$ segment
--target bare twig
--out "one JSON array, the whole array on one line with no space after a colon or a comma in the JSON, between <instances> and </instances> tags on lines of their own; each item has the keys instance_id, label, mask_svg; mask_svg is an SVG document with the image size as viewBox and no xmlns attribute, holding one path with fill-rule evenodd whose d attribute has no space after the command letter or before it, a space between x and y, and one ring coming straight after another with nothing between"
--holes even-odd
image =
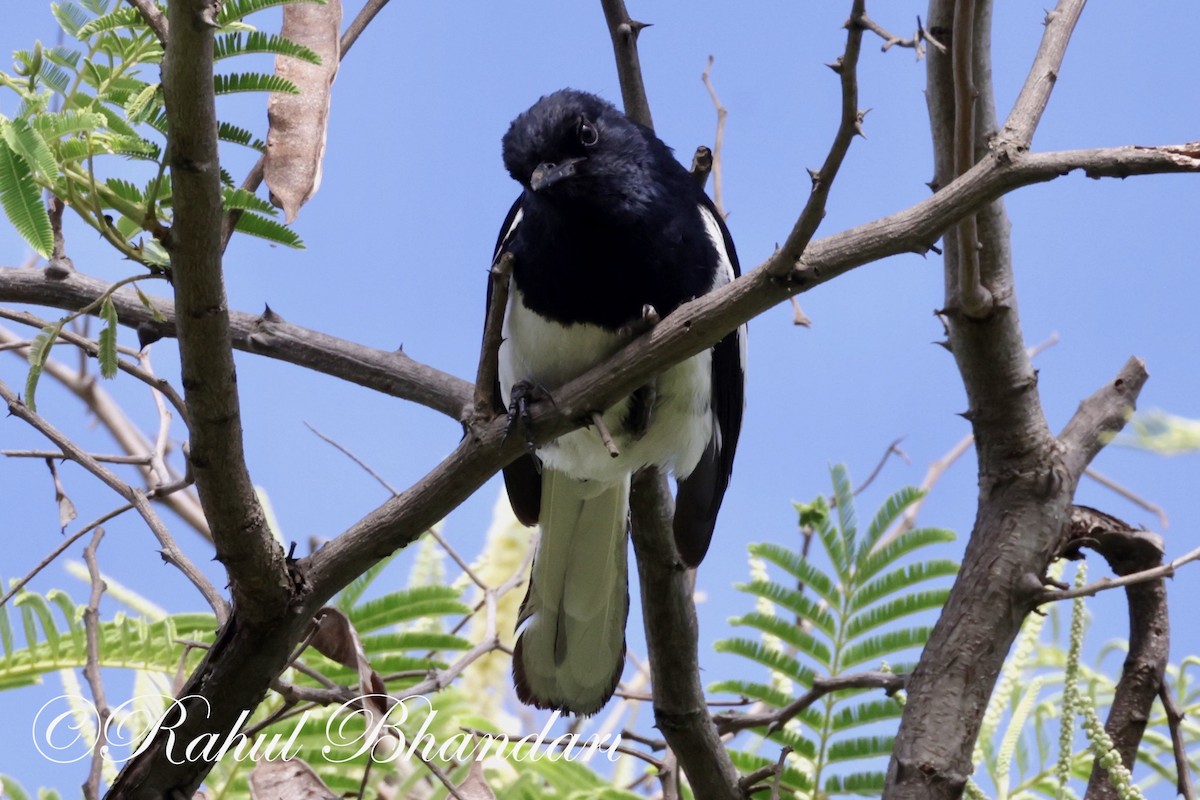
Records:
<instances>
[{"instance_id":1,"label":"bare twig","mask_svg":"<svg viewBox=\"0 0 1200 800\"><path fill-rule=\"evenodd\" d=\"M148 25L154 32L160 43L166 46L168 41L169 29L166 17L158 8L152 0L127 0L130 4L138 10Z\"/></svg>"},{"instance_id":2,"label":"bare twig","mask_svg":"<svg viewBox=\"0 0 1200 800\"><path fill-rule=\"evenodd\" d=\"M954 15L952 47L955 117L953 138L954 142L954 177L963 176L975 163L976 106L978 95L973 76L973 54L975 0L956 0ZM962 312L972 319L980 319L991 313L994 303L991 293L983 283L980 268L980 247L977 221L974 213L964 217L958 224L957 237L959 270L957 302Z\"/></svg>"},{"instance_id":3,"label":"bare twig","mask_svg":"<svg viewBox=\"0 0 1200 800\"><path fill-rule=\"evenodd\" d=\"M1175 572L1181 567L1189 563L1200 560L1200 548L1197 548L1163 565L1114 578L1104 578L1080 587L1063 590L1047 589L1037 596L1038 603L1068 600L1076 598L1093 596L1107 590L1129 586L1175 576Z\"/></svg>"},{"instance_id":4,"label":"bare twig","mask_svg":"<svg viewBox=\"0 0 1200 800\"><path fill-rule=\"evenodd\" d=\"M922 23L921 18L917 17L917 29L911 38L905 39L892 34L872 19L864 15L861 19L863 26L884 40L881 50L885 53L894 46L914 49L918 61L926 54L921 43L926 42L932 45L940 52L945 53L947 48L931 34Z\"/></svg>"},{"instance_id":5,"label":"bare twig","mask_svg":"<svg viewBox=\"0 0 1200 800\"><path fill-rule=\"evenodd\" d=\"M1177 774L1177 793L1186 800L1195 800L1195 793L1192 778L1192 770L1189 763L1186 747L1187 743L1182 730L1183 715L1165 679L1160 687L1159 697L1163 705L1172 742L1172 746Z\"/></svg>"},{"instance_id":6,"label":"bare twig","mask_svg":"<svg viewBox=\"0 0 1200 800\"><path fill-rule=\"evenodd\" d=\"M702 73L702 80L708 92L716 113L717 120L713 147L711 172L713 180L713 202L719 214L724 218L729 217L723 202L722 156L725 125L728 114L727 110L721 103L711 79L711 73L715 58L709 54L706 66Z\"/></svg>"},{"instance_id":7,"label":"bare twig","mask_svg":"<svg viewBox=\"0 0 1200 800\"><path fill-rule=\"evenodd\" d=\"M629 118L653 130L653 121L645 89L637 48L637 36L648 24L633 20L627 11L624 0L600 0L602 5L614 52L625 113Z\"/></svg>"},{"instance_id":8,"label":"bare twig","mask_svg":"<svg viewBox=\"0 0 1200 800\"><path fill-rule=\"evenodd\" d=\"M498 354L502 341L503 321L508 300L514 257L509 251L502 252L489 270L488 304L474 390L474 405L468 414L464 407L464 421L470 427L495 416L496 388L498 384Z\"/></svg>"},{"instance_id":9,"label":"bare twig","mask_svg":"<svg viewBox=\"0 0 1200 800\"><path fill-rule=\"evenodd\" d=\"M96 556L97 549L104 535L104 528L96 528L90 544L84 549L84 557L90 579L91 586L88 604L83 613L86 644L86 659L84 675L91 691L96 712L97 733L88 777L83 788L84 796L90 800L97 800L100 796L100 785L105 754L107 750L104 733L111 711L108 705L99 664L99 604L106 587L101 575Z\"/></svg>"},{"instance_id":10,"label":"bare twig","mask_svg":"<svg viewBox=\"0 0 1200 800\"><path fill-rule=\"evenodd\" d=\"M228 616L229 608L220 594L204 575L176 545L148 501L146 493L130 486L101 464L93 459L47 421L27 408L4 382L0 380L0 398L5 401L11 414L24 421L56 444L61 450L129 502L138 512L159 541L163 558L178 568L199 591L213 609L219 620L224 621Z\"/></svg>"},{"instance_id":11,"label":"bare twig","mask_svg":"<svg viewBox=\"0 0 1200 800\"><path fill-rule=\"evenodd\" d=\"M2 450L0 455L13 458L32 458L69 460L71 456L60 451L48 450ZM144 466L150 464L151 456L137 456L106 454L88 454L91 458L100 463L107 463Z\"/></svg>"},{"instance_id":12,"label":"bare twig","mask_svg":"<svg viewBox=\"0 0 1200 800\"><path fill-rule=\"evenodd\" d=\"M38 574L81 538L117 516L134 509L133 503L127 503L94 520L64 539L28 573L10 586L8 590L0 598L0 606L2 606L18 593ZM149 496L164 496L190 485L189 481L161 487L151 492Z\"/></svg>"},{"instance_id":13,"label":"bare twig","mask_svg":"<svg viewBox=\"0 0 1200 800\"><path fill-rule=\"evenodd\" d=\"M778 729L826 695L832 692L850 689L883 689L889 696L904 687L908 676L889 672L869 671L853 674L815 678L810 690L782 708L769 713L749 714L725 712L715 717L718 729L722 735L735 733L752 728L766 727L768 734Z\"/></svg>"},{"instance_id":14,"label":"bare twig","mask_svg":"<svg viewBox=\"0 0 1200 800\"><path fill-rule=\"evenodd\" d=\"M1155 515L1164 531L1169 527L1169 519L1163 507L1144 498L1110 478L1100 473L1090 466L1084 470L1084 474L1101 485L1143 509Z\"/></svg>"},{"instance_id":15,"label":"bare twig","mask_svg":"<svg viewBox=\"0 0 1200 800\"><path fill-rule=\"evenodd\" d=\"M611 457L616 458L620 456L620 451L609 430L601 412L594 411L589 414L590 420L606 449Z\"/></svg>"},{"instance_id":16,"label":"bare twig","mask_svg":"<svg viewBox=\"0 0 1200 800\"><path fill-rule=\"evenodd\" d=\"M895 455L906 463L911 463L910 459L904 451L898 448L904 437L899 437L891 442L878 462L872 471L864 481L851 493L855 496L860 495L877 477L891 456Z\"/></svg>"},{"instance_id":17,"label":"bare twig","mask_svg":"<svg viewBox=\"0 0 1200 800\"><path fill-rule=\"evenodd\" d=\"M844 53L830 66L839 77L841 88L841 110L838 129L822 167L818 171L809 170L812 186L809 197L786 241L768 263L768 270L775 274L783 274L786 265L794 264L805 252L824 216L830 190L854 137L863 134L862 123L867 112L858 108L857 67L864 29L860 21L865 13L865 0L854 0L849 20L845 24L847 35Z\"/></svg>"},{"instance_id":18,"label":"bare twig","mask_svg":"<svg viewBox=\"0 0 1200 800\"><path fill-rule=\"evenodd\" d=\"M309 423L305 422L305 426L318 437L338 450L345 455L366 472L382 486L393 496L398 494L397 490L376 471L354 453L340 443L322 433ZM476 585L485 590L489 589L466 561L435 528L431 527L428 532L463 571Z\"/></svg>"}]
</instances>

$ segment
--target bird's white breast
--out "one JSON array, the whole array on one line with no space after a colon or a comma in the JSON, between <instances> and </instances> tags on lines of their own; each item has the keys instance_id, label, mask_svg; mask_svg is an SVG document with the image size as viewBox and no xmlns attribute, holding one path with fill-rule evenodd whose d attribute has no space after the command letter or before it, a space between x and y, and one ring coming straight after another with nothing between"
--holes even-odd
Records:
<instances>
[{"instance_id":1,"label":"bird's white breast","mask_svg":"<svg viewBox=\"0 0 1200 800\"><path fill-rule=\"evenodd\" d=\"M711 352L706 350L665 371L655 382L656 396L647 431L636 439L623 430L629 402L627 397L605 412L604 418L622 454L612 458L595 429L587 428L574 431L539 449L538 455L546 465L580 479L610 482L622 480L628 472L650 464L673 470L677 476L686 476L695 467L712 433L711 386ZM596 325L580 323L565 325L537 314L526 306L515 282L510 287L498 362L503 403L510 404L512 384L526 380L551 392L612 356L629 338Z\"/></svg>"}]
</instances>

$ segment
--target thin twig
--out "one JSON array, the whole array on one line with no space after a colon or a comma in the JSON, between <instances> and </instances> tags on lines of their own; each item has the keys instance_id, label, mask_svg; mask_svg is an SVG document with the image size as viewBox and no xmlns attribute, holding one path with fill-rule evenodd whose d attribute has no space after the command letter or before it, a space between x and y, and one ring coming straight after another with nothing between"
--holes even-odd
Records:
<instances>
[{"instance_id":1,"label":"thin twig","mask_svg":"<svg viewBox=\"0 0 1200 800\"><path fill-rule=\"evenodd\" d=\"M5 401L11 414L24 421L56 444L65 453L133 505L160 543L164 560L176 566L200 592L213 609L219 622L223 623L228 618L229 608L222 596L205 576L178 547L147 500L148 495L124 482L112 472L92 458L46 420L28 408L4 382L0 380L0 398Z\"/></svg>"},{"instance_id":2,"label":"thin twig","mask_svg":"<svg viewBox=\"0 0 1200 800\"><path fill-rule=\"evenodd\" d=\"M70 455L61 451L49 450L1 450L0 455L12 458L34 458L64 460L71 460ZM144 466L150 464L151 456L122 455L112 454L88 454L91 458L100 463L107 463Z\"/></svg>"},{"instance_id":3,"label":"thin twig","mask_svg":"<svg viewBox=\"0 0 1200 800\"><path fill-rule=\"evenodd\" d=\"M926 54L921 42L928 42L941 52L946 52L945 46L930 34L923 24L919 15L917 19L917 29L911 38L905 39L892 34L866 15L862 15L861 24L868 30L874 33L884 40L881 50L885 53L894 46L914 49L918 61Z\"/></svg>"},{"instance_id":4,"label":"thin twig","mask_svg":"<svg viewBox=\"0 0 1200 800\"><path fill-rule=\"evenodd\" d=\"M100 786L106 749L105 732L111 712L107 701L99 664L99 604L106 588L98 566L96 551L104 535L104 528L96 528L90 543L84 550L84 558L89 574L91 587L88 604L83 613L86 643L86 659L84 675L91 691L96 712L97 733L88 777L83 787L84 796L90 800L97 800L100 796Z\"/></svg>"},{"instance_id":5,"label":"thin twig","mask_svg":"<svg viewBox=\"0 0 1200 800\"><path fill-rule=\"evenodd\" d=\"M954 178L964 175L975 164L975 110L978 94L973 77L973 48L975 0L956 0L953 24L952 53L955 107L954 132ZM958 301L961 311L973 319L982 319L991 313L994 303L991 293L983 284L980 272L980 246L976 216L970 213L957 224L957 240L959 266L958 285Z\"/></svg>"},{"instance_id":6,"label":"thin twig","mask_svg":"<svg viewBox=\"0 0 1200 800\"><path fill-rule=\"evenodd\" d=\"M1037 604L1073 599L1079 597L1088 597L1112 589L1173 576L1179 568L1191 562L1200 560L1200 548L1196 548L1180 557L1160 566L1113 578L1105 578L1080 587L1063 590L1053 589L1043 591L1036 599Z\"/></svg>"},{"instance_id":7,"label":"thin twig","mask_svg":"<svg viewBox=\"0 0 1200 800\"><path fill-rule=\"evenodd\" d=\"M766 727L768 733L778 730L789 721L829 693L849 689L866 689L877 688L884 689L889 695L903 688L907 680L907 675L877 671L869 671L854 674L815 678L809 690L786 706L770 713L752 714L738 714L727 712L717 715L714 719L721 735L739 732L751 728Z\"/></svg>"},{"instance_id":8,"label":"thin twig","mask_svg":"<svg viewBox=\"0 0 1200 800\"><path fill-rule=\"evenodd\" d=\"M474 390L474 403L468 418L464 420L469 427L494 417L496 412L494 405L496 388L498 384L498 359L503 333L503 321L509 297L510 281L514 263L514 256L506 251L500 254L489 270L489 298Z\"/></svg>"},{"instance_id":9,"label":"thin twig","mask_svg":"<svg viewBox=\"0 0 1200 800\"><path fill-rule=\"evenodd\" d=\"M138 10L147 24L153 31L164 48L168 42L169 29L166 17L157 7L152 0L127 0L131 5Z\"/></svg>"},{"instance_id":10,"label":"thin twig","mask_svg":"<svg viewBox=\"0 0 1200 800\"><path fill-rule=\"evenodd\" d=\"M1156 516L1161 527L1165 531L1169 526L1169 520L1164 508L1144 498L1110 478L1098 472L1092 466L1085 469L1084 474L1115 493Z\"/></svg>"},{"instance_id":11,"label":"thin twig","mask_svg":"<svg viewBox=\"0 0 1200 800\"><path fill-rule=\"evenodd\" d=\"M727 218L728 214L724 206L723 199L722 159L724 132L728 111L721 103L711 79L711 73L714 63L714 57L709 54L706 66L702 73L702 80L708 92L717 116L714 144L712 151L712 161L711 172L713 180L713 192L712 197L714 205L722 218Z\"/></svg>"},{"instance_id":12,"label":"thin twig","mask_svg":"<svg viewBox=\"0 0 1200 800\"><path fill-rule=\"evenodd\" d=\"M619 82L621 87L625 116L651 129L654 127L646 92L637 47L638 34L649 24L633 20L627 11L624 0L601 0L602 6L613 47Z\"/></svg>"},{"instance_id":13,"label":"thin twig","mask_svg":"<svg viewBox=\"0 0 1200 800\"><path fill-rule=\"evenodd\" d=\"M7 592L0 596L0 607L5 604L18 593L35 577L82 537L114 518L135 508L132 503L127 503L94 520L66 538L25 575L10 586ZM182 482L161 487L151 495L164 496L190 486L190 481Z\"/></svg>"},{"instance_id":14,"label":"thin twig","mask_svg":"<svg viewBox=\"0 0 1200 800\"><path fill-rule=\"evenodd\" d=\"M875 480L890 457L894 454L906 463L910 464L911 460L905 452L898 447L904 437L899 437L891 442L875 467L865 480L851 493L855 496L858 496Z\"/></svg>"},{"instance_id":15,"label":"thin twig","mask_svg":"<svg viewBox=\"0 0 1200 800\"><path fill-rule=\"evenodd\" d=\"M620 456L620 451L605 422L602 413L594 410L590 415L590 419L607 451L611 457L616 458Z\"/></svg>"},{"instance_id":16,"label":"thin twig","mask_svg":"<svg viewBox=\"0 0 1200 800\"><path fill-rule=\"evenodd\" d=\"M348 457L393 496L397 494L396 489L384 478L364 461L343 445L315 428L312 424L305 421L304 425L316 436L332 446L344 455Z\"/></svg>"},{"instance_id":17,"label":"thin twig","mask_svg":"<svg viewBox=\"0 0 1200 800\"><path fill-rule=\"evenodd\" d=\"M830 67L840 77L841 93L841 110L838 128L825 160L819 170L809 170L812 186L808 199L784 245L776 254L774 269L789 271L804 253L825 215L825 210L832 185L855 136L863 135L862 124L866 112L858 108L857 64L859 59L864 28L860 23L865 11L865 0L854 0L850 17L846 24L847 36L844 52Z\"/></svg>"},{"instance_id":18,"label":"thin twig","mask_svg":"<svg viewBox=\"0 0 1200 800\"><path fill-rule=\"evenodd\" d=\"M1195 800L1195 794L1191 775L1192 771L1188 761L1187 742L1182 731L1183 713L1179 708L1165 679L1159 687L1159 698L1163 705L1172 742L1172 746L1177 773L1177 793L1186 800Z\"/></svg>"},{"instance_id":19,"label":"thin twig","mask_svg":"<svg viewBox=\"0 0 1200 800\"><path fill-rule=\"evenodd\" d=\"M305 426L318 437L345 455L366 472L382 486L394 497L398 494L397 490L373 468L342 444L322 433L309 423L305 422ZM435 528L430 528L429 533L473 582L482 589L489 589L465 560Z\"/></svg>"}]
</instances>

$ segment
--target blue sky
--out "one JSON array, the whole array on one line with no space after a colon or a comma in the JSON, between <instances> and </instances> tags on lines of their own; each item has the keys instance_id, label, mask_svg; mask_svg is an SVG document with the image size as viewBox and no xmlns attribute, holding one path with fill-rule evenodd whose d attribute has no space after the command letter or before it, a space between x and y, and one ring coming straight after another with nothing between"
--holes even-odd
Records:
<instances>
[{"instance_id":1,"label":"blue sky","mask_svg":"<svg viewBox=\"0 0 1200 800\"><path fill-rule=\"evenodd\" d=\"M529 1L518 5L394 3L383 11L344 62L334 90L324 182L295 225L309 249L298 253L251 239L233 242L225 260L231 308L255 313L266 304L290 321L379 347L403 347L411 356L468 379L475 373L487 267L498 228L517 190L500 162L500 139L511 119L543 94L567 85L621 100L600 4ZM864 514L897 487L920 482L928 466L968 433L964 393L933 313L943 303L940 259L906 255L861 268L799 298L814 326L796 329L786 303L751 323L747 418L733 481L698 587L708 595L700 610L706 680L722 676L710 643L731 633L724 620L751 607L728 586L746 575L745 544L766 540L795 543L792 503L829 490L828 465L842 461L862 480L898 436L912 464L893 459L861 500ZM1018 294L1026 340L1032 345L1057 332L1062 341L1037 358L1042 402L1054 430L1133 353L1145 358L1151 375L1140 405L1200 418L1200 318L1196 316L1200 187L1194 175L1096 181L1070 176L1009 196ZM697 144L711 144L716 116L699 77L709 54L716 56L713 80L729 115L724 149L725 204L744 270L757 265L786 236L808 193L807 167L821 163L836 126L839 85L825 64L840 55L848 3L634 4L633 16L655 23L641 35L641 58L658 133L686 163ZM354 451L399 487L417 479L455 446L460 426L439 414L269 360L237 355L250 471L271 499L285 538L332 537L386 498L373 480L305 428L306 421ZM1152 13L1131 4L1092 4L1083 15L1034 147L1040 149L1185 142L1200 130L1200 57L1187 26L1162 24L1193 10L1186 0L1162 0ZM860 63L860 105L871 110L830 197L821 236L901 209L927 196L932 167L923 92L924 68L907 49L883 53L869 36ZM0 577L22 575L59 541L52 486L41 463L0 459ZM1094 467L1168 509L1167 552L1174 557L1195 547L1200 515L1195 496L1200 456L1164 457L1112 447ZM152 537L131 517L110 526L100 559L107 572L171 610L198 609L200 602L157 557ZM994 49L997 105L1004 118L1042 35L1042 3L998 2ZM968 535L975 505L974 460L969 453L938 484L920 520ZM0 52L54 40L57 29L45 3L6 3ZM444 532L466 554L476 553L500 484L494 480L448 518ZM68 251L81 271L114 280L133 269L79 224L67 230ZM9 728L4 768L29 781L75 786L80 773L42 770L21 723ZM46 381L38 399L52 421L100 452L116 447L92 431L80 405ZM83 520L96 517L117 503L78 468L61 470ZM1154 517L1086 480L1077 500L1158 531ZM222 103L221 116L265 133L265 97L246 94ZM1094 645L1126 634L1121 597L1098 602ZM887 28L908 36L921 4L876 3L870 11ZM141 386L124 378L106 387L152 426L154 412ZM0 421L0 448L41 447L38 436L12 418ZM19 265L29 252L8 226L0 226L0 265ZM48 688L6 695L6 706L29 719ZM1176 610L1200 602L1198 584L1185 577L1169 587ZM32 587L66 586L81 599L86 588L53 565ZM16 387L25 380L22 362L0 352L0 378ZM177 375L169 341L153 349L160 374ZM202 542L177 525L178 540L199 562L208 559ZM1195 652L1195 637L1177 623L1172 654ZM252 160L231 149L225 166L239 179ZM632 648L643 653L636 610L630 624ZM2 94L0 113L13 114L12 94ZM275 18L266 13L250 21L271 30Z\"/></svg>"}]
</instances>

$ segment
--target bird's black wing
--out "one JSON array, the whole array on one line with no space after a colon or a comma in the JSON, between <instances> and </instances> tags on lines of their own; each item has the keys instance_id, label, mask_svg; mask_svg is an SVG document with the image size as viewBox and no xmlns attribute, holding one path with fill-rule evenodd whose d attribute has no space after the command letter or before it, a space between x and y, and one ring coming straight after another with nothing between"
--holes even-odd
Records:
<instances>
[{"instance_id":1,"label":"bird's black wing","mask_svg":"<svg viewBox=\"0 0 1200 800\"><path fill-rule=\"evenodd\" d=\"M713 346L711 371L712 387L711 399L714 415L714 433L698 464L687 478L679 481L673 529L676 546L685 565L694 567L702 561L711 541L718 512L731 477L733 462L741 427L744 406L745 354L746 328L743 324ZM707 195L702 195L702 213L707 212L719 227L726 257L732 269L732 278L740 277L740 268L733 242L725 223ZM727 282L718 281L717 286Z\"/></svg>"},{"instance_id":2,"label":"bird's black wing","mask_svg":"<svg viewBox=\"0 0 1200 800\"><path fill-rule=\"evenodd\" d=\"M541 500L541 477L537 461L533 455L525 453L503 469L506 490L515 516L523 524L532 526L538 523ZM505 246L515 234L519 221L518 216L521 210L522 200L519 196L509 211L500 231L495 249L493 263L500 257ZM507 411L503 401L498 377L492 392L493 406L497 413L503 413ZM485 309L491 309L492 284L489 278Z\"/></svg>"}]
</instances>

